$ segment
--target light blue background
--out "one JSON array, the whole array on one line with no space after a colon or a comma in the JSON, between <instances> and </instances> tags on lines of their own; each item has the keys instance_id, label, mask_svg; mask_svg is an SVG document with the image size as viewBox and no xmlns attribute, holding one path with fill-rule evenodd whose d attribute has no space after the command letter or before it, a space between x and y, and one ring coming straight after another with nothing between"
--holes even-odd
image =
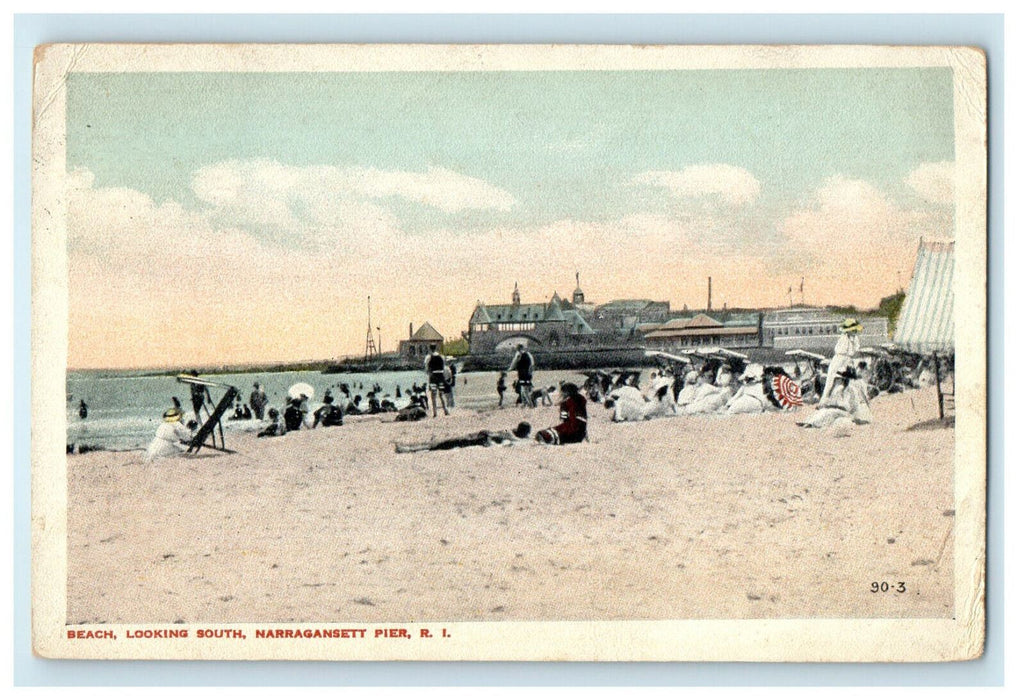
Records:
<instances>
[{"instance_id":1,"label":"light blue background","mask_svg":"<svg viewBox=\"0 0 1025 700\"><path fill-rule=\"evenodd\" d=\"M798 685L1003 685L1004 658L1004 551L1003 374L1004 271L1003 200L1004 23L1002 15L461 15L347 16L251 15L16 15L14 26L14 397L14 685L245 685L580 685ZM999 380L990 384L990 444L986 654L977 661L946 664L630 664L448 663L122 662L54 661L32 657L30 637L29 405L30 315L30 133L32 52L35 45L51 42L106 42L157 42L480 43L772 43L849 43L974 45L986 50L989 62L990 176L989 373Z\"/></svg>"}]
</instances>

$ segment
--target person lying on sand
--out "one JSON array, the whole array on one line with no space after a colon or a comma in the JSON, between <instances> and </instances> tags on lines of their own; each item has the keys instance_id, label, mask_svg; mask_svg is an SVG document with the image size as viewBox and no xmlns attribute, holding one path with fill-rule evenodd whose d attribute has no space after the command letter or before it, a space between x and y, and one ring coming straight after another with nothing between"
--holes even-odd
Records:
<instances>
[{"instance_id":1,"label":"person lying on sand","mask_svg":"<svg viewBox=\"0 0 1025 700\"><path fill-rule=\"evenodd\" d=\"M512 432L506 431L481 431L475 434L461 437L438 440L421 443L395 443L396 453L408 453L426 451L446 450L469 447L501 445L506 446L525 441L530 435L531 427L529 423L521 422Z\"/></svg>"},{"instance_id":2,"label":"person lying on sand","mask_svg":"<svg viewBox=\"0 0 1025 700\"><path fill-rule=\"evenodd\" d=\"M560 386L561 399L559 406L561 423L551 428L537 432L536 440L541 443L554 445L578 443L584 441L587 437L587 414L586 401L575 384L567 382Z\"/></svg>"}]
</instances>

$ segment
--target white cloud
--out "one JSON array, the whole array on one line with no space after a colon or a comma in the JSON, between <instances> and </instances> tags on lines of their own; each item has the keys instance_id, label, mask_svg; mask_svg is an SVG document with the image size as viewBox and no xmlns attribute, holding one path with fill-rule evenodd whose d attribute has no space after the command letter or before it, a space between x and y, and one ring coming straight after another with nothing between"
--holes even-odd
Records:
<instances>
[{"instance_id":1,"label":"white cloud","mask_svg":"<svg viewBox=\"0 0 1025 700\"><path fill-rule=\"evenodd\" d=\"M817 191L813 205L794 211L779 224L779 231L788 244L784 254L801 270L807 270L809 278L813 278L822 295L815 303L843 303L856 287L861 290L855 303L869 304L894 291L899 284L904 283L913 263L918 239L923 236L934 237L950 234L952 223L949 214L901 207L873 185L865 181L839 176L827 179Z\"/></svg>"},{"instance_id":2,"label":"white cloud","mask_svg":"<svg viewBox=\"0 0 1025 700\"><path fill-rule=\"evenodd\" d=\"M510 210L517 202L511 194L484 181L441 168L429 168L426 173L383 171L372 169L356 169L344 171L343 178L354 192L375 198L395 196L434 207L450 213L465 210Z\"/></svg>"},{"instance_id":3,"label":"white cloud","mask_svg":"<svg viewBox=\"0 0 1025 700\"><path fill-rule=\"evenodd\" d=\"M955 191L954 184L954 163L950 161L923 163L910 173L904 182L926 201L936 204L953 204Z\"/></svg>"},{"instance_id":4,"label":"white cloud","mask_svg":"<svg viewBox=\"0 0 1025 700\"><path fill-rule=\"evenodd\" d=\"M761 190L760 182L747 169L727 164L699 164L676 171L648 171L637 175L630 181L635 184L667 188L672 195L680 198L717 199L728 204L736 206L750 203L757 199Z\"/></svg>"},{"instance_id":5,"label":"white cloud","mask_svg":"<svg viewBox=\"0 0 1025 700\"><path fill-rule=\"evenodd\" d=\"M286 210L309 211L311 216L325 219L324 212L332 212L338 203L396 197L451 213L466 210L510 210L517 200L509 193L482 180L442 168L429 168L426 172L387 171L370 168L339 168L331 166L290 166L267 160L247 161L228 161L205 167L194 173L193 189L199 199L215 207L249 210L263 206L271 212L266 215L267 221L279 221ZM272 211L276 205L281 209L277 212Z\"/></svg>"}]
</instances>

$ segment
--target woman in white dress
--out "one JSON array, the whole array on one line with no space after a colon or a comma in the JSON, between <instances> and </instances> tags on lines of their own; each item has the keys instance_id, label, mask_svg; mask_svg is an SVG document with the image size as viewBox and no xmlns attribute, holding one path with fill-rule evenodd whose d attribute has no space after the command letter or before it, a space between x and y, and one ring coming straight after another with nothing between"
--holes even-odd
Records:
<instances>
[{"instance_id":1,"label":"woman in white dress","mask_svg":"<svg viewBox=\"0 0 1025 700\"><path fill-rule=\"evenodd\" d=\"M860 341L858 335L864 329L857 319L849 318L843 322L840 335L836 343L833 356L829 363L825 385L822 394L823 399L830 397L832 389L838 375L846 369L853 366L854 359L860 350Z\"/></svg>"},{"instance_id":2,"label":"woman in white dress","mask_svg":"<svg viewBox=\"0 0 1025 700\"><path fill-rule=\"evenodd\" d=\"M186 451L189 443L193 436L193 432L181 422L182 416L181 409L173 408L165 411L162 423L158 427L155 435L146 452L146 461L152 461L156 459L178 455Z\"/></svg>"}]
</instances>

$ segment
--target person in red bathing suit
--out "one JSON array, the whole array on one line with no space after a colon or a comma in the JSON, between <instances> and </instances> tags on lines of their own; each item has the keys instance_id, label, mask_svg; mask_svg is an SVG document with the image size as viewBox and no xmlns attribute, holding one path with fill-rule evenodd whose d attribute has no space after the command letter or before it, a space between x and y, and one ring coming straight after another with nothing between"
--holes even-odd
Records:
<instances>
[{"instance_id":1,"label":"person in red bathing suit","mask_svg":"<svg viewBox=\"0 0 1025 700\"><path fill-rule=\"evenodd\" d=\"M575 384L567 383L561 385L560 390L562 399L559 405L561 421L559 425L538 432L535 439L539 442L556 445L578 443L584 441L587 437L587 420L586 399L579 393L579 389Z\"/></svg>"}]
</instances>

